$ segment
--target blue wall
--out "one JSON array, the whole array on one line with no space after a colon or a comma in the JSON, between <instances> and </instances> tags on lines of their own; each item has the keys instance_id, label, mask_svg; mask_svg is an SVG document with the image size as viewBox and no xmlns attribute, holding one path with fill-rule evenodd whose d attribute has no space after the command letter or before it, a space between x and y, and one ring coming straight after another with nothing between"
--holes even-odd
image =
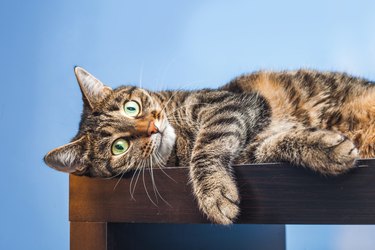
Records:
<instances>
[{"instance_id":1,"label":"blue wall","mask_svg":"<svg viewBox=\"0 0 375 250\"><path fill-rule=\"evenodd\" d=\"M0 249L67 249L69 244L68 204L68 176L50 169L43 164L42 157L49 150L69 141L77 130L81 107L80 93L73 74L73 65L80 65L85 67L99 78L113 87L121 84L142 82L143 86L152 89L213 87L221 85L237 75L259 69L292 69L303 67L331 70L340 70L375 79L375 2L362 0L353 1L337 0L294 1L290 0L238 1L105 1L38 1L1 0L0 5L0 26L1 30L0 49L1 94L0 103L0 148L2 172L0 181L1 199L0 213L1 217ZM367 249L375 244L375 227L311 226L287 226L287 249L354 249Z\"/></svg>"}]
</instances>

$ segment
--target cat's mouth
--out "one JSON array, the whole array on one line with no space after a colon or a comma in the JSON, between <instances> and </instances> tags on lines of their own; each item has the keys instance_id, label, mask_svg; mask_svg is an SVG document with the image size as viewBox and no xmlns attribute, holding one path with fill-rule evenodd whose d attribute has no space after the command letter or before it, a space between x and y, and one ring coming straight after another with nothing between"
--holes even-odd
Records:
<instances>
[{"instance_id":1,"label":"cat's mouth","mask_svg":"<svg viewBox=\"0 0 375 250\"><path fill-rule=\"evenodd\" d=\"M176 136L173 127L167 122L169 121L164 121L159 124L156 124L157 128L158 126L159 133L153 135L151 136L155 136L156 147L155 148L155 154L156 154L161 157L166 163L173 149L175 142Z\"/></svg>"},{"instance_id":2,"label":"cat's mouth","mask_svg":"<svg viewBox=\"0 0 375 250\"><path fill-rule=\"evenodd\" d=\"M167 121L162 120L160 121L157 120L155 123L155 127L157 128L158 133L154 135L159 136L160 136L160 140L161 140L160 144L162 144L163 138L165 135L167 126L170 126Z\"/></svg>"},{"instance_id":3,"label":"cat's mouth","mask_svg":"<svg viewBox=\"0 0 375 250\"><path fill-rule=\"evenodd\" d=\"M151 134L151 138L155 146L154 147L154 151L153 149L154 153L156 151L158 152L162 146L165 139L164 136L165 138L165 133L164 129L162 130L163 129L158 129L158 133L156 133L152 135Z\"/></svg>"}]
</instances>

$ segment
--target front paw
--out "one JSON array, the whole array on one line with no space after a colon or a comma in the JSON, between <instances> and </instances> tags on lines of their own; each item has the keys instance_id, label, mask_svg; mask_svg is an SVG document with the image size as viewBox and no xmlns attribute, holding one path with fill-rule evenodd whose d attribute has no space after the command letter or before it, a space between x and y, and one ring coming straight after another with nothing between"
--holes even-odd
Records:
<instances>
[{"instance_id":1,"label":"front paw","mask_svg":"<svg viewBox=\"0 0 375 250\"><path fill-rule=\"evenodd\" d=\"M223 176L211 178L206 180L201 183L195 185L195 191L200 209L205 213L210 220L216 223L227 225L233 223L234 219L238 216L239 212L239 196L237 187L233 180L227 175L221 175Z\"/></svg>"},{"instance_id":2,"label":"front paw","mask_svg":"<svg viewBox=\"0 0 375 250\"><path fill-rule=\"evenodd\" d=\"M312 134L312 136L318 136L318 147L314 153L315 159L312 159L312 165L314 160L318 162L320 161L323 163L316 169L324 174L335 175L345 172L349 169L353 167L356 159L359 155L358 149L355 146L348 138L338 133L330 131L321 130Z\"/></svg>"}]
</instances>

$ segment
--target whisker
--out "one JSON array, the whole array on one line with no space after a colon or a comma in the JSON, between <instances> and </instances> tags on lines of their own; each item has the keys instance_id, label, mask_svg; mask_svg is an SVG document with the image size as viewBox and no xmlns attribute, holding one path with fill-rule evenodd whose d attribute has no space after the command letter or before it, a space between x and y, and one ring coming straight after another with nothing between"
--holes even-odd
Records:
<instances>
[{"instance_id":1,"label":"whisker","mask_svg":"<svg viewBox=\"0 0 375 250\"><path fill-rule=\"evenodd\" d=\"M113 179L117 177L123 173L124 172L121 172L117 174L109 177L106 177L102 178L108 180Z\"/></svg>"},{"instance_id":2,"label":"whisker","mask_svg":"<svg viewBox=\"0 0 375 250\"><path fill-rule=\"evenodd\" d=\"M164 105L166 107L167 105L175 95L179 93L179 91L180 90L184 91L183 88L187 86L192 86L196 85L199 86L203 83L205 83L205 81L192 81L194 82L189 82L182 84L178 84L178 90L176 90L174 94L171 95L171 96ZM163 107L162 112L164 109ZM197 87L200 88L202 87Z\"/></svg>"},{"instance_id":3,"label":"whisker","mask_svg":"<svg viewBox=\"0 0 375 250\"><path fill-rule=\"evenodd\" d=\"M171 101L173 97L177 95L179 93L180 93L177 89L170 97L167 101L167 102L164 103L164 106L162 110L161 111L161 112L164 111L164 110L167 106L170 101ZM188 85L190 84L186 84L184 85Z\"/></svg>"},{"instance_id":4,"label":"whisker","mask_svg":"<svg viewBox=\"0 0 375 250\"><path fill-rule=\"evenodd\" d=\"M126 172L127 174L128 169L134 165L133 161L130 165L129 163L130 167L126 168L121 172L120 171L121 175L119 179L116 183L113 189L113 191L114 191L120 182L123 177ZM120 175L118 174L119 175L114 175L116 176Z\"/></svg>"},{"instance_id":5,"label":"whisker","mask_svg":"<svg viewBox=\"0 0 375 250\"><path fill-rule=\"evenodd\" d=\"M146 168L144 167L142 171L143 184L145 189L145 191L148 197L152 204L154 204L157 208L158 206L152 199L149 194L145 183L144 172Z\"/></svg>"},{"instance_id":6,"label":"whisker","mask_svg":"<svg viewBox=\"0 0 375 250\"><path fill-rule=\"evenodd\" d=\"M149 159L150 161L150 174L152 182L153 189L156 200L156 203L158 203L158 199L156 191L157 190L156 187L155 181L153 173L153 167L152 156L151 154Z\"/></svg>"},{"instance_id":7,"label":"whisker","mask_svg":"<svg viewBox=\"0 0 375 250\"><path fill-rule=\"evenodd\" d=\"M190 119L181 117L182 118L173 117L169 117L168 120L170 122L172 121L177 122L186 121L184 122L191 123L192 121Z\"/></svg>"},{"instance_id":8,"label":"whisker","mask_svg":"<svg viewBox=\"0 0 375 250\"><path fill-rule=\"evenodd\" d=\"M142 172L141 169L144 168L144 162L143 160L139 166L139 171L136 178L133 189L131 192L131 196L133 200L134 199L135 201L134 195L137 183L141 173Z\"/></svg>"},{"instance_id":9,"label":"whisker","mask_svg":"<svg viewBox=\"0 0 375 250\"><path fill-rule=\"evenodd\" d=\"M144 63L142 62L140 70L139 83L139 88L142 88L142 83L143 71Z\"/></svg>"},{"instance_id":10,"label":"whisker","mask_svg":"<svg viewBox=\"0 0 375 250\"><path fill-rule=\"evenodd\" d=\"M134 178L137 174L138 170L140 171L140 167L143 161L141 161L140 165L139 163L135 170L132 176L129 186L129 192L132 200L135 200L132 192L132 186L134 179Z\"/></svg>"},{"instance_id":11,"label":"whisker","mask_svg":"<svg viewBox=\"0 0 375 250\"><path fill-rule=\"evenodd\" d=\"M173 208L171 204L165 200L158 190L157 187L156 188L155 186L156 192L162 201L170 207Z\"/></svg>"},{"instance_id":12,"label":"whisker","mask_svg":"<svg viewBox=\"0 0 375 250\"><path fill-rule=\"evenodd\" d=\"M162 71L162 76L160 81L159 82L160 86L161 84L160 89L163 90L164 88L163 83L166 75L170 67L175 60L175 58L173 58L170 60L169 61Z\"/></svg>"},{"instance_id":13,"label":"whisker","mask_svg":"<svg viewBox=\"0 0 375 250\"><path fill-rule=\"evenodd\" d=\"M130 189L128 190L131 190L132 184L135 176L138 170L139 164L134 171L130 182L129 187Z\"/></svg>"},{"instance_id":14,"label":"whisker","mask_svg":"<svg viewBox=\"0 0 375 250\"><path fill-rule=\"evenodd\" d=\"M168 113L166 113L167 117L172 114L181 109L182 108L186 108L184 107L200 104L208 105L211 103L191 103L193 104L189 104L183 105L172 111Z\"/></svg>"},{"instance_id":15,"label":"whisker","mask_svg":"<svg viewBox=\"0 0 375 250\"><path fill-rule=\"evenodd\" d=\"M175 183L179 183L168 174L163 170L163 167L165 165L164 160L163 162L163 166L160 166L162 165L158 165L158 167L162 172L164 174L171 180L175 182ZM160 158L161 157L159 153L157 152L156 156Z\"/></svg>"},{"instance_id":16,"label":"whisker","mask_svg":"<svg viewBox=\"0 0 375 250\"><path fill-rule=\"evenodd\" d=\"M163 197L158 190L155 182L153 182L154 184L154 189L155 195L157 194L165 204L166 204L170 207L172 208L172 207ZM160 169L160 164L159 166L158 161L156 164ZM151 161L151 158L150 159Z\"/></svg>"},{"instance_id":17,"label":"whisker","mask_svg":"<svg viewBox=\"0 0 375 250\"><path fill-rule=\"evenodd\" d=\"M155 155L154 155L158 160L158 164L161 163L159 164L165 165L166 163L166 162L158 151L155 151Z\"/></svg>"},{"instance_id":18,"label":"whisker","mask_svg":"<svg viewBox=\"0 0 375 250\"><path fill-rule=\"evenodd\" d=\"M121 176L120 177L116 183L113 189L114 192L116 188L120 182L122 178L127 171L126 170L128 169L124 169L122 172Z\"/></svg>"}]
</instances>

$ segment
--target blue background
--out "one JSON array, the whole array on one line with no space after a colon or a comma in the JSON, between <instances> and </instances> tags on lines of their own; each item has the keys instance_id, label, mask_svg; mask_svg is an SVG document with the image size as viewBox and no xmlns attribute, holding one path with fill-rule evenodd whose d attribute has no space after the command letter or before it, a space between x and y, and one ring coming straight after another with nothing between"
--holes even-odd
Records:
<instances>
[{"instance_id":1,"label":"blue background","mask_svg":"<svg viewBox=\"0 0 375 250\"><path fill-rule=\"evenodd\" d=\"M80 93L73 74L73 65L81 65L112 87L128 83L139 84L150 89L215 87L223 84L239 74L261 69L278 70L304 67L326 70L340 70L375 80L375 2L362 0L351 1L335 0L294 1L290 0L236 1L80 1L0 0L0 70L1 74L0 109L1 199L0 214L1 218L0 249L69 249L68 197L68 176L53 170L43 164L42 158L47 151L62 144L67 143L77 130L82 105ZM371 226L287 226L287 249L369 249L375 245L375 228Z\"/></svg>"}]
</instances>

